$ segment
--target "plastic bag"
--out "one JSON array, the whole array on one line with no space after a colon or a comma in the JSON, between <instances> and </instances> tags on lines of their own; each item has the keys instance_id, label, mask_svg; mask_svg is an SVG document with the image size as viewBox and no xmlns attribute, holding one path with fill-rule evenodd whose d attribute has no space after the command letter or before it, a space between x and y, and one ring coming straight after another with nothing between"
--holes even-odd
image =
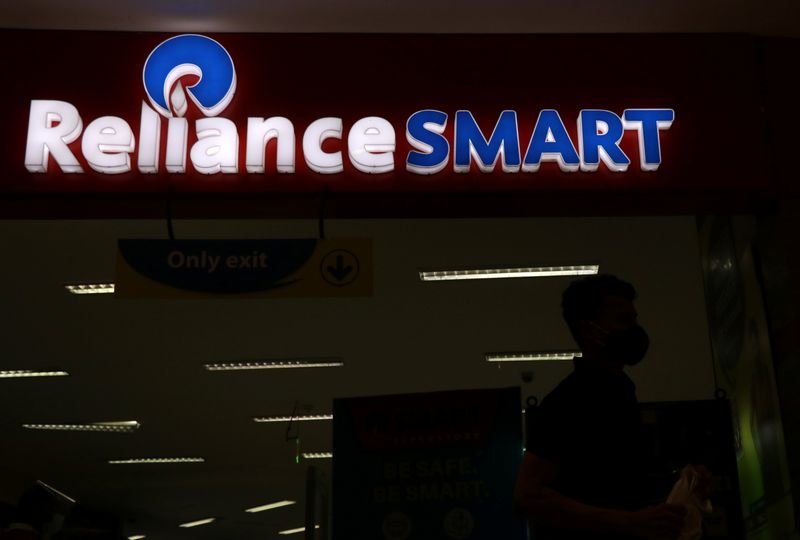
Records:
<instances>
[{"instance_id":1,"label":"plastic bag","mask_svg":"<svg viewBox=\"0 0 800 540\"><path fill-rule=\"evenodd\" d=\"M678 540L699 540L702 536L703 513L710 513L712 509L710 501L700 491L700 474L692 465L688 465L683 468L680 477L673 487L666 502L670 504L685 506L687 512L685 524Z\"/></svg>"}]
</instances>

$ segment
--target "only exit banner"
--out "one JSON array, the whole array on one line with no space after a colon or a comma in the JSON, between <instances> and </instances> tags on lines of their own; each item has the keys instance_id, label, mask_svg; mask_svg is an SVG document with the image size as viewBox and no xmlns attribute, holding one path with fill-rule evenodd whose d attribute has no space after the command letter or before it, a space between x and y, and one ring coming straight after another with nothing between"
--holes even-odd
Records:
<instances>
[{"instance_id":1,"label":"only exit banner","mask_svg":"<svg viewBox=\"0 0 800 540\"><path fill-rule=\"evenodd\" d=\"M118 250L115 295L128 298L265 297L363 297L372 295L373 278L372 259L372 241L368 239L345 239L327 240L305 239L227 240L165 240L128 239L119 241Z\"/></svg>"},{"instance_id":2,"label":"only exit banner","mask_svg":"<svg viewBox=\"0 0 800 540\"><path fill-rule=\"evenodd\" d=\"M525 522L512 514L512 495L522 455L520 388L454 391L434 393L339 399L334 401L333 487L333 540L404 540L411 539L474 540L521 540L526 538Z\"/></svg>"}]
</instances>

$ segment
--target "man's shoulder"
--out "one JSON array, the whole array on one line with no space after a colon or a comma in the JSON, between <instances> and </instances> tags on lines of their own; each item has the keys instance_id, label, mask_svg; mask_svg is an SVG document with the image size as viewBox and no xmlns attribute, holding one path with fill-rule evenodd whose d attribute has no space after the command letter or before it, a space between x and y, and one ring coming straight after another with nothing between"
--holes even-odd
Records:
<instances>
[{"instance_id":1,"label":"man's shoulder","mask_svg":"<svg viewBox=\"0 0 800 540\"><path fill-rule=\"evenodd\" d=\"M585 390L583 381L573 372L563 379L550 393L546 395L542 402L542 406L546 405L551 406L561 405L566 403L570 403L584 395Z\"/></svg>"},{"instance_id":2,"label":"man's shoulder","mask_svg":"<svg viewBox=\"0 0 800 540\"><path fill-rule=\"evenodd\" d=\"M537 415L540 417L562 417L571 413L569 412L580 410L586 395L585 390L581 388L580 381L576 380L573 373L560 382L550 393L546 395L537 409Z\"/></svg>"}]
</instances>

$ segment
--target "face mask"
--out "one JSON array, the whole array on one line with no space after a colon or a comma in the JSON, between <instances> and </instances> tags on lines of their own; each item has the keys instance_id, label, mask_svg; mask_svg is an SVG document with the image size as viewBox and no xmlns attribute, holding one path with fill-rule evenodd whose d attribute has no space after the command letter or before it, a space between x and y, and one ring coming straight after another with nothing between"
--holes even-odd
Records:
<instances>
[{"instance_id":1,"label":"face mask","mask_svg":"<svg viewBox=\"0 0 800 540\"><path fill-rule=\"evenodd\" d=\"M607 334L601 349L603 356L608 360L622 363L624 365L634 366L640 363L643 359L649 347L650 342L649 337L645 330L640 325L635 325L624 330L609 332L598 326L598 328Z\"/></svg>"}]
</instances>

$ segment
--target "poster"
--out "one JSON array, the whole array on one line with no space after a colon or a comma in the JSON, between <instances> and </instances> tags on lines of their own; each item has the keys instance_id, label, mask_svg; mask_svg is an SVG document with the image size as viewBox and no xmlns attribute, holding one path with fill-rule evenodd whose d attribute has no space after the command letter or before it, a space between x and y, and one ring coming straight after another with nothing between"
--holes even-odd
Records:
<instances>
[{"instance_id":1,"label":"poster","mask_svg":"<svg viewBox=\"0 0 800 540\"><path fill-rule=\"evenodd\" d=\"M527 537L525 521L512 514L512 497L523 449L519 388L464 390L435 393L340 399L334 401L333 540L521 540Z\"/></svg>"}]
</instances>

